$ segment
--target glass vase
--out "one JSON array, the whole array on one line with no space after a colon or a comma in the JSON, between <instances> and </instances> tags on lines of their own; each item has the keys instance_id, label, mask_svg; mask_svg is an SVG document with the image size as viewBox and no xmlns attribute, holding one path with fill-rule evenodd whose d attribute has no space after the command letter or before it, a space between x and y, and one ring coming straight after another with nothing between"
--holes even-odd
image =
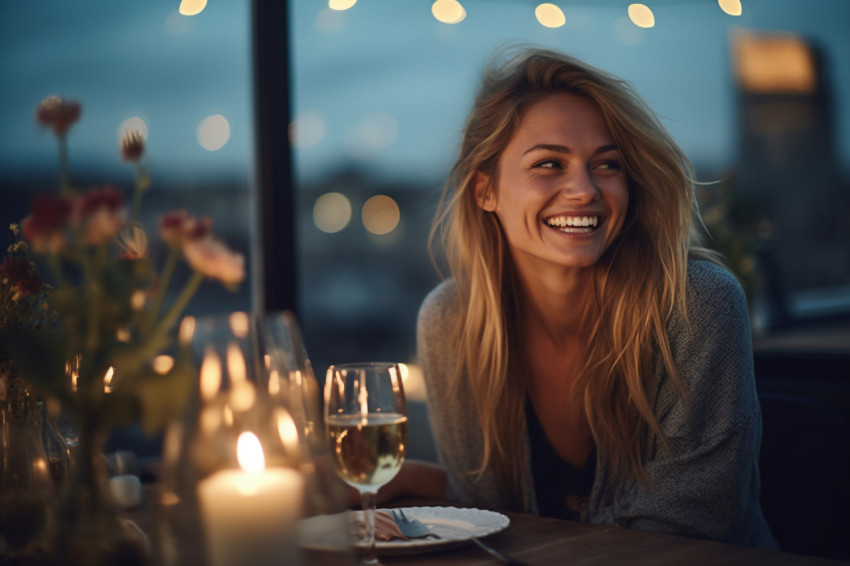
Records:
<instances>
[{"instance_id":1,"label":"glass vase","mask_svg":"<svg viewBox=\"0 0 850 566\"><path fill-rule=\"evenodd\" d=\"M54 492L43 442L37 403L33 394L20 377L0 373L0 562L34 556L39 552L38 546L51 518Z\"/></svg>"},{"instance_id":2,"label":"glass vase","mask_svg":"<svg viewBox=\"0 0 850 566\"><path fill-rule=\"evenodd\" d=\"M120 518L120 510L113 498L110 488L107 461L102 453L110 432L102 427L96 414L79 414L79 443L76 450L74 463L51 530L48 551L55 563L76 566L143 566L149 563L151 555L149 539L134 522Z\"/></svg>"}]
</instances>

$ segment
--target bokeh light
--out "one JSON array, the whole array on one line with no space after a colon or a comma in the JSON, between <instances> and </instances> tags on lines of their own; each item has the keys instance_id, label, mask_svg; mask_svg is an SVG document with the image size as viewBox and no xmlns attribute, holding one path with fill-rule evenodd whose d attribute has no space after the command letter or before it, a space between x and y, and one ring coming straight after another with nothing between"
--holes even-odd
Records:
<instances>
[{"instance_id":1,"label":"bokeh light","mask_svg":"<svg viewBox=\"0 0 850 566\"><path fill-rule=\"evenodd\" d=\"M356 4L357 0L328 0L328 7L334 10L341 11L348 10Z\"/></svg>"},{"instance_id":2,"label":"bokeh light","mask_svg":"<svg viewBox=\"0 0 850 566\"><path fill-rule=\"evenodd\" d=\"M362 222L367 231L376 235L383 235L388 234L394 230L398 226L400 219L400 213L398 205L391 197L384 195L376 195L367 200L362 209Z\"/></svg>"},{"instance_id":3,"label":"bokeh light","mask_svg":"<svg viewBox=\"0 0 850 566\"><path fill-rule=\"evenodd\" d=\"M159 355L153 358L152 363L152 368L154 372L160 375L165 375L169 373L174 366L175 362L174 358L171 356L162 354L164 355Z\"/></svg>"},{"instance_id":4,"label":"bokeh light","mask_svg":"<svg viewBox=\"0 0 850 566\"><path fill-rule=\"evenodd\" d=\"M742 13L742 5L740 0L718 0L718 3L721 9L727 14L733 16L740 16Z\"/></svg>"},{"instance_id":5,"label":"bokeh light","mask_svg":"<svg viewBox=\"0 0 850 566\"><path fill-rule=\"evenodd\" d=\"M325 134L325 127L323 117L315 112L305 111L298 114L293 122L289 125L289 136L290 142L294 147L305 148L316 146L321 142Z\"/></svg>"},{"instance_id":6,"label":"bokeh light","mask_svg":"<svg viewBox=\"0 0 850 566\"><path fill-rule=\"evenodd\" d=\"M539 23L548 28L556 28L561 27L567 22L563 11L556 5L549 3L544 3L537 6L535 10L535 15Z\"/></svg>"},{"instance_id":7,"label":"bokeh light","mask_svg":"<svg viewBox=\"0 0 850 566\"><path fill-rule=\"evenodd\" d=\"M313 209L313 219L314 223L318 229L326 233L335 233L340 231L348 225L352 216L352 207L348 198L343 194L336 192L330 192L321 196L315 201Z\"/></svg>"},{"instance_id":8,"label":"bokeh light","mask_svg":"<svg viewBox=\"0 0 850 566\"><path fill-rule=\"evenodd\" d=\"M390 145L395 141L398 131L398 124L394 115L385 111L376 111L365 117L346 137L346 148L349 155L357 159L363 159L371 156Z\"/></svg>"},{"instance_id":9,"label":"bokeh light","mask_svg":"<svg viewBox=\"0 0 850 566\"><path fill-rule=\"evenodd\" d=\"M456 0L436 0L431 6L432 15L440 22L448 24L455 24L464 20L466 16L466 12L461 3Z\"/></svg>"},{"instance_id":10,"label":"bokeh light","mask_svg":"<svg viewBox=\"0 0 850 566\"><path fill-rule=\"evenodd\" d=\"M197 131L197 141L203 148L209 151L216 151L225 146L230 137L230 125L226 118L219 114L206 117L202 120Z\"/></svg>"},{"instance_id":11,"label":"bokeh light","mask_svg":"<svg viewBox=\"0 0 850 566\"><path fill-rule=\"evenodd\" d=\"M181 0L179 8L179 14L186 16L193 16L199 14L206 8L207 0Z\"/></svg>"},{"instance_id":12,"label":"bokeh light","mask_svg":"<svg viewBox=\"0 0 850 566\"><path fill-rule=\"evenodd\" d=\"M647 5L635 3L636 4L630 4L628 8L628 14L631 21L636 25L642 28L652 28L655 24L655 19L652 11Z\"/></svg>"}]
</instances>

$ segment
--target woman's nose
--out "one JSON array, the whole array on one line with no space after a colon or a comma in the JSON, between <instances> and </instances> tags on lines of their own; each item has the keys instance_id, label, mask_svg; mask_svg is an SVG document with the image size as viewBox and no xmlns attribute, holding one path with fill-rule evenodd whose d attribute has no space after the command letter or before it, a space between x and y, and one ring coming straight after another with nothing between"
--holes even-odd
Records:
<instances>
[{"instance_id":1,"label":"woman's nose","mask_svg":"<svg viewBox=\"0 0 850 566\"><path fill-rule=\"evenodd\" d=\"M564 181L561 191L564 196L572 202L583 203L589 203L595 201L600 197L601 193L594 180L590 172L585 169L579 169L573 171Z\"/></svg>"}]
</instances>

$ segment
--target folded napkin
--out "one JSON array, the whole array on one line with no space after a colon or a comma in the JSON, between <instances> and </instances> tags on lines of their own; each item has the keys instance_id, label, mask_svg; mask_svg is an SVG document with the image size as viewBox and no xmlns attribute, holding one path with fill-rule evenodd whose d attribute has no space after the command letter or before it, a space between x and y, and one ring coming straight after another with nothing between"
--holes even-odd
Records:
<instances>
[{"instance_id":1,"label":"folded napkin","mask_svg":"<svg viewBox=\"0 0 850 566\"><path fill-rule=\"evenodd\" d=\"M375 515L375 536L376 540L385 541L389 541L393 539L410 540L401 533L392 516L389 512L382 510L376 510ZM366 525L363 519L363 513L358 511L357 516L356 525L360 535L365 536Z\"/></svg>"}]
</instances>

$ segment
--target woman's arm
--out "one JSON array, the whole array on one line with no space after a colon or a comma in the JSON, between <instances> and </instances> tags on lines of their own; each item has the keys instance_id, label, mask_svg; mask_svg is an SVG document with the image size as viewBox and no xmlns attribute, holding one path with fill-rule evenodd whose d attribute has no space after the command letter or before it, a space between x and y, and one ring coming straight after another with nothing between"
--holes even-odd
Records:
<instances>
[{"instance_id":1,"label":"woman's arm","mask_svg":"<svg viewBox=\"0 0 850 566\"><path fill-rule=\"evenodd\" d=\"M431 499L443 501L447 500L447 477L445 469L438 465L420 461L413 460L404 462L398 474L389 482L379 489L376 500L377 507L381 507L394 500L402 498ZM347 486L348 506L359 509L362 504L360 493L353 487Z\"/></svg>"},{"instance_id":2,"label":"woman's arm","mask_svg":"<svg viewBox=\"0 0 850 566\"><path fill-rule=\"evenodd\" d=\"M438 465L422 461L411 460L404 462L400 471L394 478L379 490L378 497L378 504L385 503L400 498L417 498L446 500L447 477L445 469Z\"/></svg>"},{"instance_id":3,"label":"woman's arm","mask_svg":"<svg viewBox=\"0 0 850 566\"><path fill-rule=\"evenodd\" d=\"M741 288L729 273L716 266L698 262L689 268L688 323L681 317L674 318L668 328L673 356L687 394L683 401L669 378L659 373L656 413L670 446L671 455L658 445L644 466L650 484L642 485L633 479L620 486L608 486L609 493L614 494L609 507L590 519L594 522L608 522L629 528L648 530L757 546L775 546L759 506L759 479L758 460L761 435L761 416L755 386L751 341L746 302Z\"/></svg>"}]
</instances>

